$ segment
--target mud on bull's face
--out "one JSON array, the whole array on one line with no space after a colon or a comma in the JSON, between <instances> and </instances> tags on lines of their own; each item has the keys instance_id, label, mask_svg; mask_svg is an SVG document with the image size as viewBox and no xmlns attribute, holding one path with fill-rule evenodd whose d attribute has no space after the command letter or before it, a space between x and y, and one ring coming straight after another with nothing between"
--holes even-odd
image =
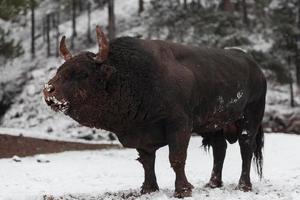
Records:
<instances>
[{"instance_id":1,"label":"mud on bull's face","mask_svg":"<svg viewBox=\"0 0 300 200\"><path fill-rule=\"evenodd\" d=\"M113 68L106 65L105 61L108 55L108 43L106 37L97 25L96 29L99 48L99 52L96 54L89 52L84 52L73 57L65 45L65 37L62 38L60 45L60 50L61 54L65 60L65 63L59 67L56 74L49 82L45 84L43 91L44 98L48 106L49 106L55 111L60 111L66 114L70 114L71 111L79 107L85 103L90 99L97 98L103 89L101 88L113 72Z\"/></svg>"},{"instance_id":2,"label":"mud on bull's face","mask_svg":"<svg viewBox=\"0 0 300 200\"><path fill-rule=\"evenodd\" d=\"M59 67L55 76L46 84L45 84L43 92L46 103L55 111L60 111L67 114L74 104L80 104L87 100L87 98L91 98L95 89L95 85L101 81L96 79L101 79L100 70L97 70L97 67L101 68L102 67L97 65L94 59L95 58L95 54L88 52L86 53L82 53L66 61L63 65Z\"/></svg>"}]
</instances>

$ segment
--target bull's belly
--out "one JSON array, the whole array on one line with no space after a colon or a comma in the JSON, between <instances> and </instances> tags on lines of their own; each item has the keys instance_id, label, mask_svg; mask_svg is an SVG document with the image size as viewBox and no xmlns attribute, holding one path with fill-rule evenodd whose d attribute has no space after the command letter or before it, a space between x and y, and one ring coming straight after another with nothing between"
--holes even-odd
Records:
<instances>
[{"instance_id":1,"label":"bull's belly","mask_svg":"<svg viewBox=\"0 0 300 200\"><path fill-rule=\"evenodd\" d=\"M229 113L223 112L222 113L214 114L215 115L209 114L205 116L195 116L193 126L194 124L193 129L192 131L205 138L206 137L213 137L217 134L221 134L230 144L234 143L237 141L238 137L241 133L241 128L237 122L239 120L243 118L243 116L242 112L233 112Z\"/></svg>"},{"instance_id":2,"label":"bull's belly","mask_svg":"<svg viewBox=\"0 0 300 200\"><path fill-rule=\"evenodd\" d=\"M211 132L215 132L215 131L227 129L229 127L237 121L243 118L243 115L241 111L235 111L237 112L230 111L227 112L220 112L216 113L212 112L205 115L198 115L194 116L193 125L193 132L199 133Z\"/></svg>"},{"instance_id":3,"label":"bull's belly","mask_svg":"<svg viewBox=\"0 0 300 200\"><path fill-rule=\"evenodd\" d=\"M195 107L193 119L193 131L198 133L201 132L210 132L223 129L234 123L238 120L243 118L244 110L247 104L248 99L245 90L235 88L231 90L236 92L229 92L226 94L221 95L217 93L212 97L210 101L207 100L203 101L199 101L199 105ZM226 91L232 91L227 89Z\"/></svg>"},{"instance_id":4,"label":"bull's belly","mask_svg":"<svg viewBox=\"0 0 300 200\"><path fill-rule=\"evenodd\" d=\"M160 125L158 124L153 124L143 127L139 127L120 135L117 134L118 138L120 142L124 147L148 150L154 150L166 145L166 139L162 129Z\"/></svg>"}]
</instances>

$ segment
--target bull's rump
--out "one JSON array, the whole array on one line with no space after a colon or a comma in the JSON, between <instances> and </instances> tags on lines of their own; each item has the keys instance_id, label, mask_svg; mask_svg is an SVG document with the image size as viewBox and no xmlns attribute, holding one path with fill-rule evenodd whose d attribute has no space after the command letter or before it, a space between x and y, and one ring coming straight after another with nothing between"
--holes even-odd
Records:
<instances>
[{"instance_id":1,"label":"bull's rump","mask_svg":"<svg viewBox=\"0 0 300 200\"><path fill-rule=\"evenodd\" d=\"M199 50L194 58L194 64L190 63L186 65L194 74L196 82L196 92L198 101L193 111L194 115L194 129L198 129L200 131L207 131L219 129L226 127L243 117L244 111L247 105L252 102L264 99L266 91L265 90L265 79L263 74L259 67L251 57L245 53L234 50L201 49L200 49Z\"/></svg>"}]
</instances>

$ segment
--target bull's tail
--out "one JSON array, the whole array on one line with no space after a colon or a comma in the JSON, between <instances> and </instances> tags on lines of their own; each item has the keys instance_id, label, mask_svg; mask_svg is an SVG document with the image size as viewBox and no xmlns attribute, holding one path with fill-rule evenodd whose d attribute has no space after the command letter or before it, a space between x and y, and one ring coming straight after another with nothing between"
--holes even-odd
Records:
<instances>
[{"instance_id":1,"label":"bull's tail","mask_svg":"<svg viewBox=\"0 0 300 200\"><path fill-rule=\"evenodd\" d=\"M261 180L263 176L263 155L262 151L264 146L264 134L262 126L260 125L258 132L256 136L256 148L254 152L254 161L256 166L257 172Z\"/></svg>"},{"instance_id":2,"label":"bull's tail","mask_svg":"<svg viewBox=\"0 0 300 200\"><path fill-rule=\"evenodd\" d=\"M208 152L209 152L210 148L212 145L212 137L203 137L202 141L202 145L205 151Z\"/></svg>"}]
</instances>

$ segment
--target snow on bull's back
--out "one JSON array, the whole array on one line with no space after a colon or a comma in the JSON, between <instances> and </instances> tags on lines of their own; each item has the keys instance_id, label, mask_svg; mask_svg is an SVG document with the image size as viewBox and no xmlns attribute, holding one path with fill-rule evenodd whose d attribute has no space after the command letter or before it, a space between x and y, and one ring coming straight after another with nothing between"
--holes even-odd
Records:
<instances>
[{"instance_id":1,"label":"snow on bull's back","mask_svg":"<svg viewBox=\"0 0 300 200\"><path fill-rule=\"evenodd\" d=\"M137 153L134 149L112 150L95 151L73 152L45 155L44 158L50 162L42 163L37 162L38 157L32 157L22 158L20 162L16 162L11 159L0 159L0 164L1 168L6 170L0 170L0 199L16 199L20 200L27 199L45 199L44 194L51 199L57 199L73 200L82 199L86 200L119 199L135 199L144 200L148 199L165 200L173 199L173 194L174 174L169 165L168 158L168 148L165 147L157 152L157 158L156 167L158 183L161 191L148 195L139 196L140 186L143 180L143 173L142 166L136 161ZM189 146L186 172L189 179L195 187L193 193L193 197L186 199L195 200L231 200L235 199L264 200L300 200L300 158L298 154L300 151L300 136L277 134L266 135L265 153L264 178L261 182L252 170L253 192L245 193L235 189L240 174L241 160L238 145L229 145L224 166L224 187L217 189L210 189L204 188L204 184L208 181L212 164L212 156L204 152L201 146L201 137L193 137Z\"/></svg>"}]
</instances>

